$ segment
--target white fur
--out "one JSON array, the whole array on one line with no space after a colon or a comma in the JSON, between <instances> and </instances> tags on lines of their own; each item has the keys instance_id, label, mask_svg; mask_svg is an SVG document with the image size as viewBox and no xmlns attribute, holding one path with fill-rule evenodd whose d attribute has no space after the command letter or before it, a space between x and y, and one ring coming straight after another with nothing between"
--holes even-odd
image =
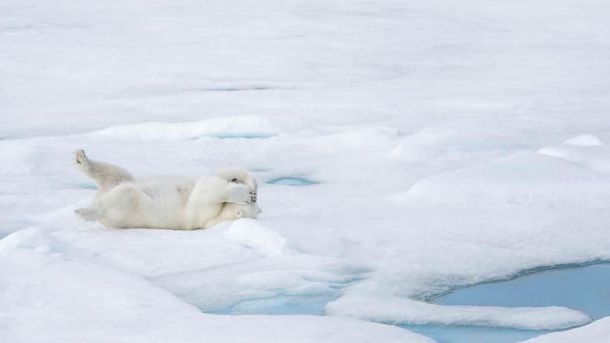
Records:
<instances>
[{"instance_id":1,"label":"white fur","mask_svg":"<svg viewBox=\"0 0 610 343\"><path fill-rule=\"evenodd\" d=\"M256 203L257 189L256 180L244 170L236 168L221 170L214 175L197 178L175 177L154 177L143 179L136 179L127 170L111 164L88 159L83 150L77 150L76 155L76 163L83 172L95 180L99 190L91 207L76 210L76 214L87 220L97 220L106 226L120 228L156 228L190 230L210 227L222 221L243 218L255 218L261 212Z\"/></svg>"}]
</instances>

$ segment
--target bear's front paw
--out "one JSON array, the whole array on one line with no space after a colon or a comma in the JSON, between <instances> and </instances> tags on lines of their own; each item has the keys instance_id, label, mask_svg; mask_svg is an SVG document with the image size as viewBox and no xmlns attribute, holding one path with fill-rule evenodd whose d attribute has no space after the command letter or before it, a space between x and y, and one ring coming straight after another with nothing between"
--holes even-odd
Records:
<instances>
[{"instance_id":1,"label":"bear's front paw","mask_svg":"<svg viewBox=\"0 0 610 343\"><path fill-rule=\"evenodd\" d=\"M228 187L228 197L227 202L242 203L246 203L250 202L252 197L251 194L251 189L247 186L242 184L230 183Z\"/></svg>"}]
</instances>

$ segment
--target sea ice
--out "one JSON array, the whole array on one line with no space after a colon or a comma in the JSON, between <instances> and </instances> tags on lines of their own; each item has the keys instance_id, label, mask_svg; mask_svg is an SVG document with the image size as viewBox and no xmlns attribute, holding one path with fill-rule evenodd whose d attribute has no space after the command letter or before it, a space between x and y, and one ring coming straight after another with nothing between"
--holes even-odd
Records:
<instances>
[{"instance_id":1,"label":"sea ice","mask_svg":"<svg viewBox=\"0 0 610 343\"><path fill-rule=\"evenodd\" d=\"M430 300L456 288L509 278L536 267L610 259L608 204L610 200L610 159L608 49L603 32L607 32L609 4L603 1L397 1L257 1L203 2L191 0L153 1L4 0L0 12L0 235L0 337L6 342L202 342L407 342L430 341L401 327L377 324L369 321L490 325L554 330L587 323L589 314L563 307L519 308L429 304ZM75 219L73 210L87 205L96 194L73 164L73 150L83 148L100 159L123 165L136 175L201 175L231 164L250 169L259 181L260 216L257 220L226 223L205 231L135 230L110 229ZM580 328L542 337L546 340L604 338L610 323L603 319ZM265 180L302 175L318 184L308 187L275 186Z\"/></svg>"}]
</instances>

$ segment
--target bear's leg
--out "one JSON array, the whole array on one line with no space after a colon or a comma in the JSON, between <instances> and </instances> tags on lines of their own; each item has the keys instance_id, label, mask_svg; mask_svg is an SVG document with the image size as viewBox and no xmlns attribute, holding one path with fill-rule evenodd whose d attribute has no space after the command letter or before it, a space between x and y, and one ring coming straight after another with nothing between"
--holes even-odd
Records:
<instances>
[{"instance_id":1,"label":"bear's leg","mask_svg":"<svg viewBox=\"0 0 610 343\"><path fill-rule=\"evenodd\" d=\"M245 185L241 184L229 183L226 188L226 192L224 202L233 203L251 203L256 202L256 191Z\"/></svg>"},{"instance_id":2,"label":"bear's leg","mask_svg":"<svg viewBox=\"0 0 610 343\"><path fill-rule=\"evenodd\" d=\"M80 208L75 210L75 214L80 218L87 221L95 221L98 219L98 215L97 211L93 208Z\"/></svg>"},{"instance_id":3,"label":"bear's leg","mask_svg":"<svg viewBox=\"0 0 610 343\"><path fill-rule=\"evenodd\" d=\"M82 172L96 181L99 188L99 192L105 192L111 188L123 182L133 181L134 178L128 171L121 167L104 162L91 160L86 155L84 150L80 149L75 152L75 160L77 165Z\"/></svg>"},{"instance_id":4,"label":"bear's leg","mask_svg":"<svg viewBox=\"0 0 610 343\"><path fill-rule=\"evenodd\" d=\"M240 183L230 182L218 177L206 177L198 181L193 191L189 200L201 206L208 204L237 203L250 203L254 198L254 191L248 186Z\"/></svg>"},{"instance_id":5,"label":"bear's leg","mask_svg":"<svg viewBox=\"0 0 610 343\"><path fill-rule=\"evenodd\" d=\"M153 227L149 224L159 222L154 218L160 218L158 209L155 205L150 196L140 190L132 184L128 183L124 183L113 188L99 197L96 201L96 207L98 214L98 220L103 224L110 227L122 228L143 227Z\"/></svg>"}]
</instances>

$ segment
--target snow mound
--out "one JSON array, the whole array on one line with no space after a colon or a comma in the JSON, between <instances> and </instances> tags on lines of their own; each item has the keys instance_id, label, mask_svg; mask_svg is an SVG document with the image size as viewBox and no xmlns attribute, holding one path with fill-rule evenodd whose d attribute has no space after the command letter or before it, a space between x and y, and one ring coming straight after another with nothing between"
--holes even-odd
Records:
<instances>
[{"instance_id":1,"label":"snow mound","mask_svg":"<svg viewBox=\"0 0 610 343\"><path fill-rule=\"evenodd\" d=\"M240 219L229 224L229 228L225 231L225 236L232 240L240 243L254 250L263 255L270 256L276 256L286 254L291 250L288 247L287 240L278 233L264 226L252 219Z\"/></svg>"},{"instance_id":2,"label":"snow mound","mask_svg":"<svg viewBox=\"0 0 610 343\"><path fill-rule=\"evenodd\" d=\"M567 331L552 333L540 336L526 341L532 343L571 343L575 342L584 343L597 343L610 342L610 317L606 317L585 326Z\"/></svg>"},{"instance_id":3,"label":"snow mound","mask_svg":"<svg viewBox=\"0 0 610 343\"><path fill-rule=\"evenodd\" d=\"M383 127L372 127L374 128L356 129L351 128L345 131L337 133L330 133L308 138L306 144L312 148L327 153L344 153L352 151L356 152L389 146L397 136L398 132L395 128Z\"/></svg>"},{"instance_id":4,"label":"snow mound","mask_svg":"<svg viewBox=\"0 0 610 343\"><path fill-rule=\"evenodd\" d=\"M441 158L456 159L463 158L471 154L491 153L503 150L514 146L515 142L511 142L508 137L502 136L497 133L493 133L484 131L471 130L467 131L462 129L438 127L426 127L401 140L391 153L391 156L400 160L407 162L416 162Z\"/></svg>"},{"instance_id":5,"label":"snow mound","mask_svg":"<svg viewBox=\"0 0 610 343\"><path fill-rule=\"evenodd\" d=\"M608 173L610 170L610 148L603 144L597 137L590 135L581 135L566 141L560 145L551 147L546 147L538 151L539 154L550 156L568 161L582 167L595 171Z\"/></svg>"},{"instance_id":6,"label":"snow mound","mask_svg":"<svg viewBox=\"0 0 610 343\"><path fill-rule=\"evenodd\" d=\"M232 116L230 117L221 117L191 122L151 122L109 127L105 129L91 132L84 135L99 139L114 139L142 141L156 141L190 139L205 137L230 138L264 138L295 130L302 126L301 120L293 118L258 116Z\"/></svg>"},{"instance_id":7,"label":"snow mound","mask_svg":"<svg viewBox=\"0 0 610 343\"><path fill-rule=\"evenodd\" d=\"M583 134L570 139L565 141L563 144L565 145L578 146L600 146L604 145L603 141L599 138L596 136L589 134Z\"/></svg>"},{"instance_id":8,"label":"snow mound","mask_svg":"<svg viewBox=\"0 0 610 343\"><path fill-rule=\"evenodd\" d=\"M14 249L30 249L39 253L47 253L61 251L65 246L58 241L52 238L42 230L37 228L31 228L18 231L8 235L0 241L0 251L8 251Z\"/></svg>"},{"instance_id":9,"label":"snow mound","mask_svg":"<svg viewBox=\"0 0 610 343\"><path fill-rule=\"evenodd\" d=\"M427 303L405 298L390 296L383 297L373 296L363 296L354 294L345 296L326 305L327 314L353 317L373 321L390 323L413 324L469 325L539 330L562 329L578 326L590 322L591 318L581 312L562 307L544 307L540 308L526 307L498 307L476 306L449 306Z\"/></svg>"},{"instance_id":10,"label":"snow mound","mask_svg":"<svg viewBox=\"0 0 610 343\"><path fill-rule=\"evenodd\" d=\"M489 163L425 178L413 185L404 198L413 200L460 205L474 206L479 205L520 205L570 203L585 201L610 201L610 182L593 171L587 170L566 161L539 154L523 152Z\"/></svg>"},{"instance_id":11,"label":"snow mound","mask_svg":"<svg viewBox=\"0 0 610 343\"><path fill-rule=\"evenodd\" d=\"M116 338L124 342L132 340L136 342L151 338L158 341L163 339L151 337L150 328L155 328L158 334L171 334L184 339L188 333L180 333L182 325L191 326L187 322L198 315L197 310L178 301L169 293L151 286L141 279L107 268L81 260L73 260L66 258L59 253L49 254L38 252L46 246L41 242L37 251L18 247L2 249L3 256L0 260L0 271L12 277L2 281L3 292L0 296L0 303L4 313L10 318L30 318L23 321L0 327L0 332L4 342L72 342L88 336L100 342Z\"/></svg>"},{"instance_id":12,"label":"snow mound","mask_svg":"<svg viewBox=\"0 0 610 343\"><path fill-rule=\"evenodd\" d=\"M9 175L24 175L45 172L57 172L61 167L61 163L52 157L58 152L58 148L47 145L42 139L36 142L27 142L20 140L8 140L6 141L0 141L0 155L2 158L2 162L0 165L0 174ZM71 156L60 162L69 163Z\"/></svg>"}]
</instances>

